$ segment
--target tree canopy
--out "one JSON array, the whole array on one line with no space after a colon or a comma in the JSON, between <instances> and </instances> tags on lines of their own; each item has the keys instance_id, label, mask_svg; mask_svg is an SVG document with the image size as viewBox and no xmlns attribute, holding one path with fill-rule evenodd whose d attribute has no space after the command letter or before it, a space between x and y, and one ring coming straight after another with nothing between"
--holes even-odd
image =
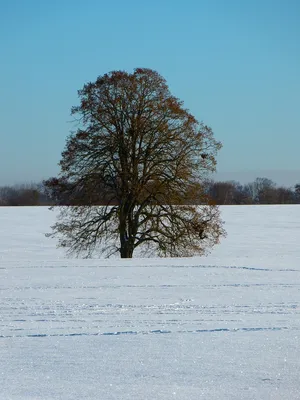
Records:
<instances>
[{"instance_id":1,"label":"tree canopy","mask_svg":"<svg viewBox=\"0 0 300 400\"><path fill-rule=\"evenodd\" d=\"M83 253L89 257L95 249L108 256L118 251L122 258L130 258L138 246L143 252L163 256L188 256L202 253L215 244L224 233L218 207L211 204L200 183L216 168L216 154L222 145L214 139L212 129L200 122L183 107L183 103L171 94L163 77L153 70L138 68L132 73L114 71L98 77L96 81L85 84L79 92L80 104L71 109L77 123L77 130L68 137L60 163L60 176L47 180L46 185L56 205L65 204L60 213L51 235L58 236L60 245L77 254Z\"/></svg>"}]
</instances>

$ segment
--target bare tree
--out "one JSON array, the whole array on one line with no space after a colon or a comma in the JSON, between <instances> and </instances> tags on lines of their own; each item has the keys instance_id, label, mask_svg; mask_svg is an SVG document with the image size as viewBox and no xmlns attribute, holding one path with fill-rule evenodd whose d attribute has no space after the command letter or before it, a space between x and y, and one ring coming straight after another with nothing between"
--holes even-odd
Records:
<instances>
[{"instance_id":1,"label":"bare tree","mask_svg":"<svg viewBox=\"0 0 300 400\"><path fill-rule=\"evenodd\" d=\"M235 181L215 181L209 180L205 182L206 191L209 195L211 199L215 204L222 205L230 205L247 204L251 204L252 201L249 194L247 185L246 187Z\"/></svg>"},{"instance_id":2,"label":"bare tree","mask_svg":"<svg viewBox=\"0 0 300 400\"><path fill-rule=\"evenodd\" d=\"M300 184L296 184L294 187L294 191L295 201L296 203L300 203Z\"/></svg>"},{"instance_id":3,"label":"bare tree","mask_svg":"<svg viewBox=\"0 0 300 400\"><path fill-rule=\"evenodd\" d=\"M214 201L216 204L220 205L224 205L233 204L234 189L234 185L230 182L226 181L225 182L219 181L211 181L209 187L209 192L208 190L209 195Z\"/></svg>"},{"instance_id":4,"label":"bare tree","mask_svg":"<svg viewBox=\"0 0 300 400\"><path fill-rule=\"evenodd\" d=\"M80 105L72 108L72 114L77 117L78 129L69 136L60 162L61 172L58 178L52 178L45 183L56 204L68 204L60 209L60 214L51 235L58 235L60 245L77 254L83 252L88 258L97 247L106 256L119 252L122 258L131 258L135 249L140 246L144 251L164 256L188 256L202 253L217 242L224 232L217 207L212 205L195 206L187 204L187 197L197 194L200 203L208 203L200 182L211 172L215 170L217 150L222 146L214 139L212 130L198 121L183 107L183 103L171 95L164 79L155 71L148 69L136 69L132 74L120 71L115 71L101 76L93 83L88 83L79 91ZM96 204L104 204L101 208Z\"/></svg>"},{"instance_id":5,"label":"bare tree","mask_svg":"<svg viewBox=\"0 0 300 400\"><path fill-rule=\"evenodd\" d=\"M295 194L292 189L284 187L279 187L275 189L277 192L276 198L278 204L295 204L296 200L295 198Z\"/></svg>"},{"instance_id":6,"label":"bare tree","mask_svg":"<svg viewBox=\"0 0 300 400\"><path fill-rule=\"evenodd\" d=\"M274 204L278 201L277 197L276 184L271 180L267 178L256 178L255 181L246 185L246 190L252 199L253 203L258 204Z\"/></svg>"},{"instance_id":7,"label":"bare tree","mask_svg":"<svg viewBox=\"0 0 300 400\"><path fill-rule=\"evenodd\" d=\"M233 203L231 204L242 205L252 204L252 200L249 194L247 187L247 185L243 185L238 182L234 181L231 181L233 185L234 188L233 193Z\"/></svg>"}]
</instances>

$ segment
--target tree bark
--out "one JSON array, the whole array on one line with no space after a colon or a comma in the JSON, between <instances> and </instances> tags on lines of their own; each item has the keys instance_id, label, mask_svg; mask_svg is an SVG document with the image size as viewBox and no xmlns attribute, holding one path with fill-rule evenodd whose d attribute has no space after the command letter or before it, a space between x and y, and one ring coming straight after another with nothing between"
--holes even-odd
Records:
<instances>
[{"instance_id":1,"label":"tree bark","mask_svg":"<svg viewBox=\"0 0 300 400\"><path fill-rule=\"evenodd\" d=\"M134 250L133 241L129 234L127 227L128 223L128 212L127 207L122 207L120 211L119 221L120 253L121 258L132 258L133 252Z\"/></svg>"}]
</instances>

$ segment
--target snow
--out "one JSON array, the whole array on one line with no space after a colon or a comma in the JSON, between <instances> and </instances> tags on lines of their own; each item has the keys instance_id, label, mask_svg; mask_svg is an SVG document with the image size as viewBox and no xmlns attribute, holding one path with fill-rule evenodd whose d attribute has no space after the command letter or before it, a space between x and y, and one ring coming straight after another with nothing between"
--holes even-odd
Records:
<instances>
[{"instance_id":1,"label":"snow","mask_svg":"<svg viewBox=\"0 0 300 400\"><path fill-rule=\"evenodd\" d=\"M182 259L67 259L62 250L55 247L55 241L44 236L55 219L55 214L44 207L12 208L0 208L0 399L10 400L155 399L197 400L202 399L300 399L300 352L299 348L300 308L300 206L228 206L221 209L228 235L208 256Z\"/></svg>"}]
</instances>

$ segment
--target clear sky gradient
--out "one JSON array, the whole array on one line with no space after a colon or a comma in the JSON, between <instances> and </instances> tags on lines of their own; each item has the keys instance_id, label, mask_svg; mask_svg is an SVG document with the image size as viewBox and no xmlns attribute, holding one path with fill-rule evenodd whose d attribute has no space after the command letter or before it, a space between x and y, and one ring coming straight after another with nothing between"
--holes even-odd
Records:
<instances>
[{"instance_id":1,"label":"clear sky gradient","mask_svg":"<svg viewBox=\"0 0 300 400\"><path fill-rule=\"evenodd\" d=\"M0 0L0 119L0 185L36 181L58 174L58 162L67 136L72 128L70 108L78 103L77 91L86 82L95 80L97 76L112 70L132 70L137 67L153 68L166 78L173 94L180 98L196 117L212 127L217 139L224 144L218 158L219 177L244 181L260 176L265 176L290 186L300 180L300 0L138 0L84 0Z\"/></svg>"}]
</instances>

